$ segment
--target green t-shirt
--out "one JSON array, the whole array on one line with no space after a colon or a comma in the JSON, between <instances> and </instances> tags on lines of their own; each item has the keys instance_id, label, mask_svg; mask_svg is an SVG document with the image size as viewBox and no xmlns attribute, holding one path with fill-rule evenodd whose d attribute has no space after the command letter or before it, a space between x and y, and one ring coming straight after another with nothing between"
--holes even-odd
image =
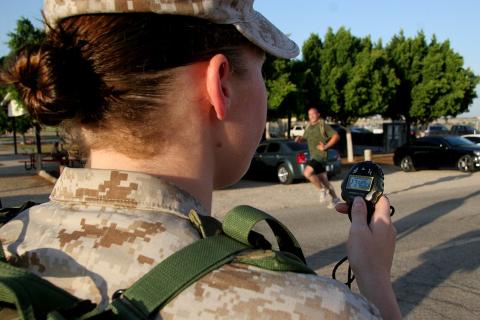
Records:
<instances>
[{"instance_id":1,"label":"green t-shirt","mask_svg":"<svg viewBox=\"0 0 480 320\"><path fill-rule=\"evenodd\" d=\"M329 141L336 132L330 125L326 124L323 120L319 120L316 124L312 125L308 125L304 133L303 138L307 141L311 159L323 162L327 161L327 151L322 151L318 150L316 146L321 142L325 144Z\"/></svg>"}]
</instances>

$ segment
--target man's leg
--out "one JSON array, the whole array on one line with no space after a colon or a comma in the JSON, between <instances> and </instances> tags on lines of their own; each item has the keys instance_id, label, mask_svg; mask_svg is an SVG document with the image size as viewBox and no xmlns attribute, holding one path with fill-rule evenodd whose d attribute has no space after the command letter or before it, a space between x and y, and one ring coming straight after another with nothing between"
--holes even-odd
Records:
<instances>
[{"instance_id":1,"label":"man's leg","mask_svg":"<svg viewBox=\"0 0 480 320\"><path fill-rule=\"evenodd\" d=\"M315 186L319 189L323 189L324 187L321 180L320 180L319 176L315 174L313 167L307 165L304 170L304 176Z\"/></svg>"},{"instance_id":2,"label":"man's leg","mask_svg":"<svg viewBox=\"0 0 480 320\"><path fill-rule=\"evenodd\" d=\"M320 174L319 173L318 177L321 182L321 184L325 186L327 189L332 198L332 200L336 200L338 198L336 194L332 184L330 183L328 179L327 172L324 172Z\"/></svg>"}]
</instances>

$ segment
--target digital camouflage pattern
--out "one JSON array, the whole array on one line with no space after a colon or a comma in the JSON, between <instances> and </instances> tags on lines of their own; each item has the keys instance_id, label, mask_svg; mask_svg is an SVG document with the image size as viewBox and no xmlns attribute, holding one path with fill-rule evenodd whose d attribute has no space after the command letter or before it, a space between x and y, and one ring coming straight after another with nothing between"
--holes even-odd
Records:
<instances>
[{"instance_id":1,"label":"digital camouflage pattern","mask_svg":"<svg viewBox=\"0 0 480 320\"><path fill-rule=\"evenodd\" d=\"M43 9L46 19L51 26L55 26L59 20L67 17L85 14L114 13L150 12L160 14L167 14L191 16L208 20L220 24L233 24L239 32L252 42L270 54L283 58L293 58L299 54L299 47L263 16L253 9L253 0L126 0L45 0Z\"/></svg>"},{"instance_id":2,"label":"digital camouflage pattern","mask_svg":"<svg viewBox=\"0 0 480 320\"><path fill-rule=\"evenodd\" d=\"M119 289L127 288L157 264L176 251L199 239L198 233L188 220L188 212L193 209L201 214L207 214L199 203L187 193L158 178L139 173L120 171L66 168L53 189L50 202L30 208L5 225L0 230L0 237L8 259L12 264L23 267L82 299L91 299L103 308L108 304L113 293ZM364 298L349 291L347 287L337 281L318 276L285 272L274 272L238 263L232 263L209 273L177 296L158 314L158 319L380 319L378 310L367 302Z\"/></svg>"}]
</instances>

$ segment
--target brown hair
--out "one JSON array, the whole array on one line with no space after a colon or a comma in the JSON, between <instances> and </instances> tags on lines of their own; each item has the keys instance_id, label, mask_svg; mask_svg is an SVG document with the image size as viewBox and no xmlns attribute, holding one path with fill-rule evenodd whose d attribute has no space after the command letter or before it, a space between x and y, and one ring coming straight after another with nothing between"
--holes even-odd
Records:
<instances>
[{"instance_id":1,"label":"brown hair","mask_svg":"<svg viewBox=\"0 0 480 320\"><path fill-rule=\"evenodd\" d=\"M231 25L220 25L196 18L145 13L86 15L68 18L62 21L55 30L49 30L46 40L42 45L22 51L7 72L2 75L3 82L15 85L31 114L45 124L56 125L69 118L69 127L78 128L80 123L94 133L91 147L113 146L119 151L132 156L140 153L144 156L155 152L151 142L153 135L158 136L159 129L167 130L172 123L168 118L167 93L173 89L174 68L209 59L216 53L224 53L231 62L233 71L240 75L244 70L239 49L244 46L254 46ZM165 120L160 127L149 115L152 111L164 107Z\"/></svg>"}]
</instances>

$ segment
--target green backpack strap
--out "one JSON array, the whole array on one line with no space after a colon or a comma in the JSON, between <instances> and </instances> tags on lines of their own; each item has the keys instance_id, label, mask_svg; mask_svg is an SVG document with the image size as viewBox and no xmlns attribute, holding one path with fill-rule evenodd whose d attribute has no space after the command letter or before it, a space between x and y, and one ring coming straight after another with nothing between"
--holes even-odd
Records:
<instances>
[{"instance_id":1,"label":"green backpack strap","mask_svg":"<svg viewBox=\"0 0 480 320\"><path fill-rule=\"evenodd\" d=\"M258 209L246 205L242 205L234 208L226 214L223 224L223 231L229 236L244 244L254 247L259 247L256 245L258 233L253 232L252 229L259 221L266 221L272 230L277 240L280 251L292 254L305 264L306 260L299 244L291 232L279 221L270 215Z\"/></svg>"},{"instance_id":2,"label":"green backpack strap","mask_svg":"<svg viewBox=\"0 0 480 320\"><path fill-rule=\"evenodd\" d=\"M146 319L159 308L163 307L167 303L175 296L201 277L206 274L233 260L236 254L249 248L248 246L223 235L217 235L199 240L171 255L146 274L131 287L112 301L111 306L113 312L117 314L120 319Z\"/></svg>"},{"instance_id":3,"label":"green backpack strap","mask_svg":"<svg viewBox=\"0 0 480 320\"><path fill-rule=\"evenodd\" d=\"M259 210L248 206L239 206L227 213L223 225L224 235L219 233L219 223L216 219L199 215L191 211L189 217L196 226L203 238L176 252L160 263L124 292L119 292L109 307L121 319L146 319L185 289L206 274L234 260L243 263L249 264L276 271L290 271L314 274L315 273L304 264L305 259L298 243L291 233L278 220ZM257 243L265 247L267 242L262 236L251 230L255 224L263 220L267 221L278 239L280 249L287 251L282 253L270 251L252 251Z\"/></svg>"},{"instance_id":4,"label":"green backpack strap","mask_svg":"<svg viewBox=\"0 0 480 320\"><path fill-rule=\"evenodd\" d=\"M71 310L80 308L79 312L83 313L96 307L89 301L82 301L47 281L25 270L13 266L5 262L0 262L0 301L6 304L14 306L21 320L40 319L46 318L49 313L53 310Z\"/></svg>"}]
</instances>

